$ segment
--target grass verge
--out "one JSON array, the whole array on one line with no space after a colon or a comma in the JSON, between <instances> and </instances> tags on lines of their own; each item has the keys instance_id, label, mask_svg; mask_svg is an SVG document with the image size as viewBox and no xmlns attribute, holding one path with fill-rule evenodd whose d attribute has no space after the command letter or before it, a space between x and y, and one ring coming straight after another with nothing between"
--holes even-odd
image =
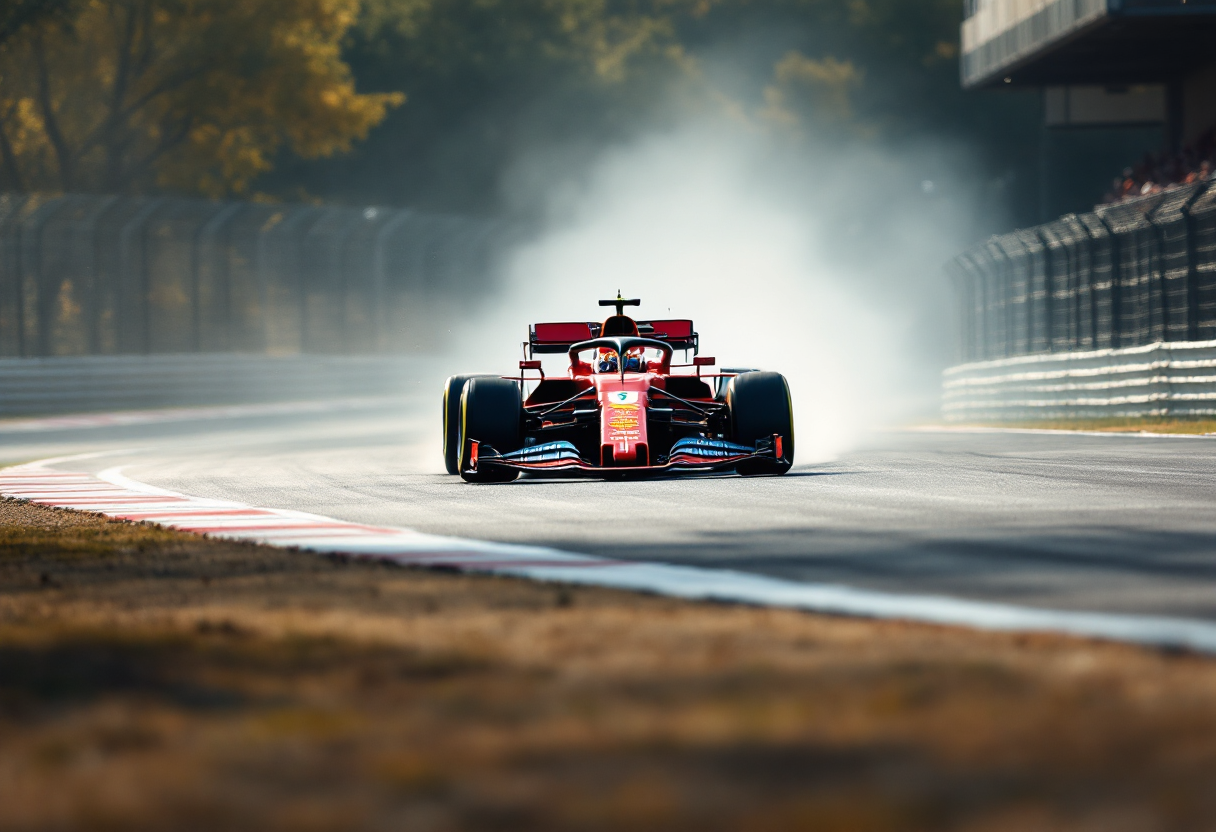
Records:
<instances>
[{"instance_id":1,"label":"grass verge","mask_svg":"<svg viewBox=\"0 0 1216 832\"><path fill-rule=\"evenodd\" d=\"M1130 417L1125 418L1072 419L1038 420L994 423L976 423L975 427L1086 431L1121 433L1137 433L1141 432L1192 435L1216 434L1216 418L1146 417Z\"/></svg>"},{"instance_id":2,"label":"grass verge","mask_svg":"<svg viewBox=\"0 0 1216 832\"><path fill-rule=\"evenodd\" d=\"M1190 830L1210 828L1216 813L1216 661L1062 637L988 634L941 627L814 616L787 611L688 603L630 593L396 568L223 542L10 501L0 503L0 826L7 830L94 829L727 830Z\"/></svg>"}]
</instances>

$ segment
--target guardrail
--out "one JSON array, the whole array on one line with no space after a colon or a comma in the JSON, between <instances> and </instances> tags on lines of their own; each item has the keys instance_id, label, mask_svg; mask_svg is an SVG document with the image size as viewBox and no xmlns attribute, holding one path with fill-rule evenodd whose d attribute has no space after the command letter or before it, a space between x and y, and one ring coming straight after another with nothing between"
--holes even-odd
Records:
<instances>
[{"instance_id":1,"label":"guardrail","mask_svg":"<svg viewBox=\"0 0 1216 832\"><path fill-rule=\"evenodd\" d=\"M1125 348L1163 342L1216 340L1216 181L1175 187L1162 193L1119 204L1097 207L1092 213L1065 216L1048 224L993 237L948 263L960 304L960 361L974 361L1034 354Z\"/></svg>"},{"instance_id":2,"label":"guardrail","mask_svg":"<svg viewBox=\"0 0 1216 832\"><path fill-rule=\"evenodd\" d=\"M434 362L424 357L350 356L274 356L215 354L207 355L123 356L72 357L0 360L0 416L45 415L152 408L326 400L359 397L399 396L418 392L427 381Z\"/></svg>"},{"instance_id":3,"label":"guardrail","mask_svg":"<svg viewBox=\"0 0 1216 832\"><path fill-rule=\"evenodd\" d=\"M1203 342L1159 343L1139 347L1017 357L964 364L946 370L943 376L943 413L947 421L975 423L1085 418L1159 416L1216 416L1216 340Z\"/></svg>"},{"instance_id":4,"label":"guardrail","mask_svg":"<svg viewBox=\"0 0 1216 832\"><path fill-rule=\"evenodd\" d=\"M438 330L430 307L443 300L455 302L486 283L496 252L511 232L503 222L393 208L218 202L172 198L75 195L59 196L0 194L0 357L211 352L364 354L412 349Z\"/></svg>"}]
</instances>

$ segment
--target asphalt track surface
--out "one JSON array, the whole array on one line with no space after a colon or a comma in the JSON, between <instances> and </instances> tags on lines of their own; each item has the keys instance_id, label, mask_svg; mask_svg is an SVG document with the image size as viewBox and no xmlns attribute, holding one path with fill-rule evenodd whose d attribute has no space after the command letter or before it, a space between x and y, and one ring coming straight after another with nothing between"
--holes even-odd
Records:
<instances>
[{"instance_id":1,"label":"asphalt track surface","mask_svg":"<svg viewBox=\"0 0 1216 832\"><path fill-rule=\"evenodd\" d=\"M0 423L0 463L8 464L61 455L96 454L61 464L64 469L93 472L118 466L132 479L187 494L311 512L350 521L407 527L436 534L542 545L608 557L727 568L799 581L839 584L904 593L935 594L1055 609L1151 614L1216 620L1216 439L1014 433L896 432L873 436L867 445L825 464L799 464L783 478L744 479L731 476L634 481L522 480L506 485L468 485L439 471L437 394L387 402L120 425L55 428Z\"/></svg>"}]
</instances>

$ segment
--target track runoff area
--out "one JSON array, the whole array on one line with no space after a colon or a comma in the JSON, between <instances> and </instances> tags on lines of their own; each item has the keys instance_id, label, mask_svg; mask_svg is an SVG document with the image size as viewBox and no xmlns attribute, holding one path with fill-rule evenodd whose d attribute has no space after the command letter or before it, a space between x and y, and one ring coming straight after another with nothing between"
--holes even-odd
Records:
<instances>
[{"instance_id":1,"label":"track runoff area","mask_svg":"<svg viewBox=\"0 0 1216 832\"><path fill-rule=\"evenodd\" d=\"M800 465L784 477L749 481L727 476L642 482L528 482L483 487L438 473L421 422L434 418L429 400L303 408L286 415L279 406L112 415L0 424L0 445L6 462L54 449L78 451L0 470L0 495L45 505L308 552L571 584L595 585L695 599L998 630L1051 632L1216 653L1216 617L1192 597L1211 596L1216 522L1210 522L1210 461L1216 461L1216 442L1210 439L951 431L887 436L874 447L822 465ZM577 532L553 526L554 512L579 517ZM514 516L497 533L480 520ZM721 547L711 541L728 531L744 533ZM751 516L751 528L739 529L740 511Z\"/></svg>"}]
</instances>

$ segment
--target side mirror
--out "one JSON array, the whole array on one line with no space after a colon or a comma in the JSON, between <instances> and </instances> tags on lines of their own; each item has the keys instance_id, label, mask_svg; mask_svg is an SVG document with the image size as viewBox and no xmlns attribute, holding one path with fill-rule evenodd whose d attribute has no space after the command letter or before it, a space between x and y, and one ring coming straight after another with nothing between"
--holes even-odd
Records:
<instances>
[{"instance_id":1,"label":"side mirror","mask_svg":"<svg viewBox=\"0 0 1216 832\"><path fill-rule=\"evenodd\" d=\"M702 367L713 366L716 362L716 358L708 356L694 356L693 360L693 364L696 368L697 376L700 377Z\"/></svg>"}]
</instances>

